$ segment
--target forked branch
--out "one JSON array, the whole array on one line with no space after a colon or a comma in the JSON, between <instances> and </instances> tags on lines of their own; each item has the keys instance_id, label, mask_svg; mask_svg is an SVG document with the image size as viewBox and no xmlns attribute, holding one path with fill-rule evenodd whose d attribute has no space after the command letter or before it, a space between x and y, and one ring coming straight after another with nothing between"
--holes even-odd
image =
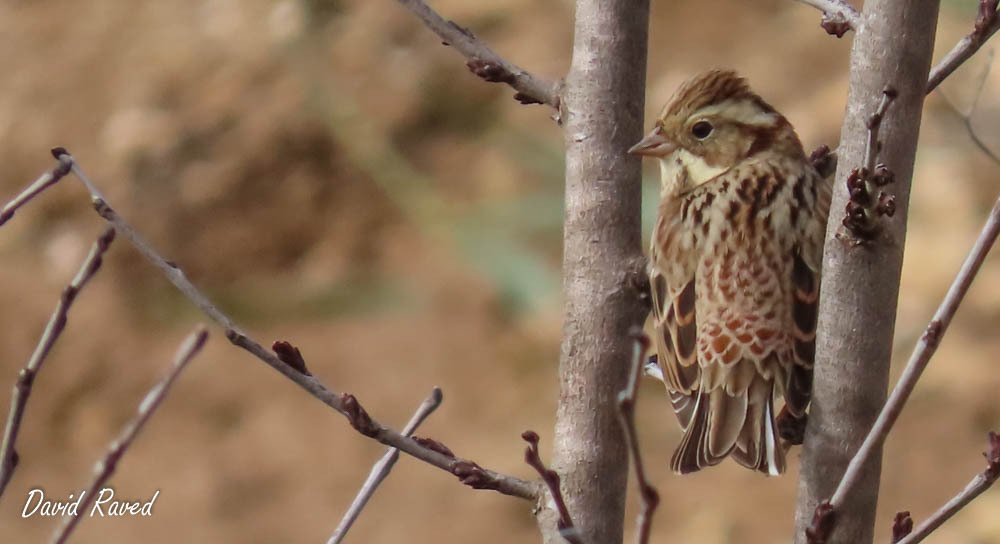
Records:
<instances>
[{"instance_id":1,"label":"forked branch","mask_svg":"<svg viewBox=\"0 0 1000 544\"><path fill-rule=\"evenodd\" d=\"M411 12L442 39L443 43L451 46L466 57L468 67L473 73L489 82L505 83L518 92L513 97L523 104L543 103L558 111L560 107L559 85L536 76L505 60L482 42L470 31L450 20L446 20L421 0L396 0Z\"/></svg>"},{"instance_id":2,"label":"forked branch","mask_svg":"<svg viewBox=\"0 0 1000 544\"><path fill-rule=\"evenodd\" d=\"M962 64L977 52L988 39L1000 29L1000 14L998 14L998 0L980 0L976 19L972 31L958 42L930 71L926 91L927 95L935 89ZM820 10L823 14L821 25L828 33L841 37L849 30L857 31L861 23L861 15L849 4L843 0L796 0Z\"/></svg>"},{"instance_id":3,"label":"forked branch","mask_svg":"<svg viewBox=\"0 0 1000 544\"><path fill-rule=\"evenodd\" d=\"M993 432L989 432L987 440L987 447L983 454L988 465L984 471L976 475L962 491L950 500L914 530L898 541L898 544L917 544L974 499L993 485L1000 476L1000 436Z\"/></svg>"},{"instance_id":4,"label":"forked branch","mask_svg":"<svg viewBox=\"0 0 1000 544\"><path fill-rule=\"evenodd\" d=\"M981 46L995 33L1000 29L1000 16L998 16L998 0L980 0L978 12L972 31L964 37L931 69L926 90L928 94L936 88L965 61L978 51Z\"/></svg>"},{"instance_id":5,"label":"forked branch","mask_svg":"<svg viewBox=\"0 0 1000 544\"><path fill-rule=\"evenodd\" d=\"M935 314L914 350L900 378L863 443L851 460L832 497L817 507L813 525L818 533L817 542L822 542L823 533L828 533L834 522L837 510L844 505L852 490L860 481L863 469L873 452L880 450L922 373L936 350L953 317L1000 232L1000 198L995 204L979 236Z\"/></svg>"},{"instance_id":6,"label":"forked branch","mask_svg":"<svg viewBox=\"0 0 1000 544\"><path fill-rule=\"evenodd\" d=\"M973 30L955 45L930 72L926 89L927 95L933 91L960 66L977 52L1000 28L1000 13L998 13L998 0L980 0L979 9ZM825 145L814 151L812 157L814 165L824 178L834 174L838 159L836 150L830 151ZM832 4L841 4L840 0L797 0L823 10L821 6ZM995 154L986 147L970 127L970 133L976 145L995 160ZM949 101L949 106L955 107Z\"/></svg>"},{"instance_id":7,"label":"forked branch","mask_svg":"<svg viewBox=\"0 0 1000 544\"><path fill-rule=\"evenodd\" d=\"M314 397L346 417L351 425L359 432L385 445L396 448L414 457L455 475L464 483L478 489L491 489L507 495L533 500L538 496L537 484L482 468L474 462L444 453L382 425L372 418L352 394L337 394L305 371L304 360L300 366L292 366L283 360L292 357L284 347L280 348L281 357L266 349L240 330L229 316L224 313L191 283L179 267L161 256L144 237L115 212L95 185L64 148L54 148L51 153L63 164L68 161L72 172L87 188L96 210L115 230L132 244L144 258L161 271L174 286L208 316L224 328L227 339L233 344L246 350L301 387ZM301 360L301 354L295 353Z\"/></svg>"}]
</instances>

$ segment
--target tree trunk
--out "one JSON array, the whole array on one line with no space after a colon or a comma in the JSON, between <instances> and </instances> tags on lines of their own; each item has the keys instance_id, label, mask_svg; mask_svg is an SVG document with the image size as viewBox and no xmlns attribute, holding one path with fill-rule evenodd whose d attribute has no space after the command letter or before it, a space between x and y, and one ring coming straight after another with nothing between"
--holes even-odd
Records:
<instances>
[{"instance_id":1,"label":"tree trunk","mask_svg":"<svg viewBox=\"0 0 1000 544\"><path fill-rule=\"evenodd\" d=\"M864 439L885 400L903 252L911 178L939 5L937 0L867 0L864 5L861 24L853 41L848 101L840 140L839 157L824 256L813 402L803 450L796 520L796 542L802 544L816 505L832 495L848 463ZM895 175L895 182L882 190L895 195L896 215L879 219L884 228L872 243L858 245L838 236L848 198L845 181L852 170L864 164L868 122L888 84L899 92L882 124L880 134L883 145L879 158ZM863 478L836 517L837 524L829 543L872 543L882 455L879 451L866 466Z\"/></svg>"},{"instance_id":2,"label":"tree trunk","mask_svg":"<svg viewBox=\"0 0 1000 544\"><path fill-rule=\"evenodd\" d=\"M622 536L628 457L616 413L616 396L625 384L632 345L628 332L631 326L641 324L645 315L627 278L641 254L641 181L640 161L624 152L642 137L649 0L578 0L576 8L575 35L571 67L561 96L566 150L566 172L563 267L565 302L564 329L560 362L560 394L555 432L553 466L562 476L563 491L571 516L586 542L595 544L620 543ZM563 542L550 531L544 531L547 542Z\"/></svg>"}]
</instances>

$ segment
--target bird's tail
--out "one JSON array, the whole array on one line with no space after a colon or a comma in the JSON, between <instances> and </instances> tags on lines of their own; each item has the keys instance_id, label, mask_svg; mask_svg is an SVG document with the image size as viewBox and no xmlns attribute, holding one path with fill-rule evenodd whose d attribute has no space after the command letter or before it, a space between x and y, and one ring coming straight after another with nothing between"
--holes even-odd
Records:
<instances>
[{"instance_id":1,"label":"bird's tail","mask_svg":"<svg viewBox=\"0 0 1000 544\"><path fill-rule=\"evenodd\" d=\"M780 475L785 469L784 449L778 438L773 410L773 384L758 377L744 394L730 395L721 387L708 392L695 391L689 394L671 392L671 401L685 431L681 442L672 457L671 467L674 472L686 474L717 464L730 454L742 465L769 475Z\"/></svg>"},{"instance_id":2,"label":"bird's tail","mask_svg":"<svg viewBox=\"0 0 1000 544\"><path fill-rule=\"evenodd\" d=\"M772 395L768 394L763 402L750 404L746 421L738 439L732 456L739 464L772 476L781 475L785 469L785 451L783 445L779 439L774 414Z\"/></svg>"}]
</instances>

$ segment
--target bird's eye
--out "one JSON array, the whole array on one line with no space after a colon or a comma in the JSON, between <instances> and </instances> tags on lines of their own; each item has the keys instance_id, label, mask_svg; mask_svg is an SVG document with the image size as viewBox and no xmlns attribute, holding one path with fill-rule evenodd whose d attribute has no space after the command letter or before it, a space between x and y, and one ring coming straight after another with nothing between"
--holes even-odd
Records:
<instances>
[{"instance_id":1,"label":"bird's eye","mask_svg":"<svg viewBox=\"0 0 1000 544\"><path fill-rule=\"evenodd\" d=\"M713 126L709 122L705 121L699 121L692 126L691 131L693 136L699 140L703 140L711 134L713 130Z\"/></svg>"}]
</instances>

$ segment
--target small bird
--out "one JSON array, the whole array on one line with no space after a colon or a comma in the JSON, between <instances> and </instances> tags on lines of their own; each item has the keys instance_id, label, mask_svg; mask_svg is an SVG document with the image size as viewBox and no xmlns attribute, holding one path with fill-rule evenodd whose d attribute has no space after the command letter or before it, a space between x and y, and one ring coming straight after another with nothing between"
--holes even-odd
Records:
<instances>
[{"instance_id":1,"label":"small bird","mask_svg":"<svg viewBox=\"0 0 1000 544\"><path fill-rule=\"evenodd\" d=\"M674 472L688 473L717 464L730 454L739 464L773 476L784 472L787 445L800 442L811 394L821 264L831 188L809 161L791 124L732 71L713 70L697 75L682 85L663 109L652 131L627 152L657 158L661 168L660 201L650 249L650 276L657 357L668 393L685 435L670 461ZM784 399L781 415L774 416L775 398Z\"/></svg>"}]
</instances>

